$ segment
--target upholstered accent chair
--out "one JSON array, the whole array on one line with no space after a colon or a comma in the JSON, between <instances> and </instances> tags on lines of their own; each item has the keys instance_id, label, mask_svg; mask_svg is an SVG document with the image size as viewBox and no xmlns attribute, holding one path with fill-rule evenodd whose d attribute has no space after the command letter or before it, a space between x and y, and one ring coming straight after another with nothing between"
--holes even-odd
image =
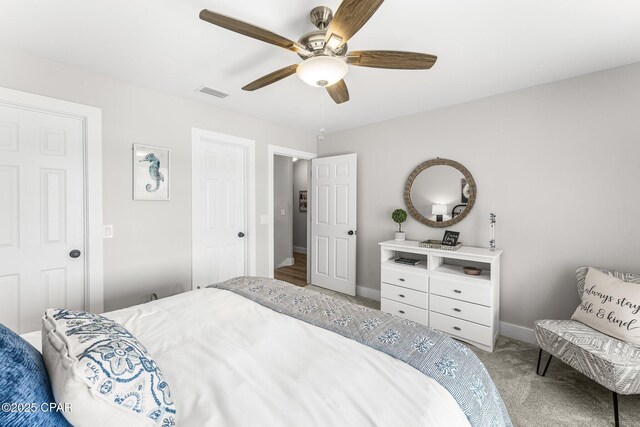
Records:
<instances>
[{"instance_id":1,"label":"upholstered accent chair","mask_svg":"<svg viewBox=\"0 0 640 427\"><path fill-rule=\"evenodd\" d=\"M640 348L597 331L577 321L571 320L537 320L534 327L537 342L540 347L536 371L538 375L544 376L554 356L613 392L613 399L615 426L619 426L618 403L618 394L628 395L635 394L640 394ZM625 273L601 268L596 269L627 282L640 284L640 274ZM581 267L576 272L578 292L582 298L588 267ZM549 353L549 358L541 374L540 367L543 349Z\"/></svg>"}]
</instances>

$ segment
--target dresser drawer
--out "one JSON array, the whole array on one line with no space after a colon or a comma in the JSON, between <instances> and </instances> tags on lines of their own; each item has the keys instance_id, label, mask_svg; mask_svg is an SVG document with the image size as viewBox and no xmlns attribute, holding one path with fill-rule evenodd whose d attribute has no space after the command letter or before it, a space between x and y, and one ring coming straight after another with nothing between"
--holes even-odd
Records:
<instances>
[{"instance_id":1,"label":"dresser drawer","mask_svg":"<svg viewBox=\"0 0 640 427\"><path fill-rule=\"evenodd\" d=\"M434 312L430 312L429 318L431 327L437 329L450 335L489 346L492 344L492 329L489 327L444 315Z\"/></svg>"},{"instance_id":2,"label":"dresser drawer","mask_svg":"<svg viewBox=\"0 0 640 427\"><path fill-rule=\"evenodd\" d=\"M384 298L381 298L381 310L385 312L399 316L416 322L428 326L428 314L427 310L419 308L406 304Z\"/></svg>"},{"instance_id":3,"label":"dresser drawer","mask_svg":"<svg viewBox=\"0 0 640 427\"><path fill-rule=\"evenodd\" d=\"M430 283L431 293L434 294L483 305L487 306L491 306L491 285L488 283L475 283L470 280L458 280L445 278L434 275L430 279Z\"/></svg>"},{"instance_id":4,"label":"dresser drawer","mask_svg":"<svg viewBox=\"0 0 640 427\"><path fill-rule=\"evenodd\" d=\"M392 285L385 283L381 283L381 297L385 298L424 309L428 309L428 295L427 293Z\"/></svg>"},{"instance_id":5,"label":"dresser drawer","mask_svg":"<svg viewBox=\"0 0 640 427\"><path fill-rule=\"evenodd\" d=\"M492 312L491 308L485 306L462 301L437 295L431 295L430 302L430 310L443 314L466 320L488 326L491 324Z\"/></svg>"},{"instance_id":6,"label":"dresser drawer","mask_svg":"<svg viewBox=\"0 0 640 427\"><path fill-rule=\"evenodd\" d=\"M424 271L413 272L402 269L385 266L381 266L381 282L399 286L423 292L427 292L429 279L425 269Z\"/></svg>"}]
</instances>

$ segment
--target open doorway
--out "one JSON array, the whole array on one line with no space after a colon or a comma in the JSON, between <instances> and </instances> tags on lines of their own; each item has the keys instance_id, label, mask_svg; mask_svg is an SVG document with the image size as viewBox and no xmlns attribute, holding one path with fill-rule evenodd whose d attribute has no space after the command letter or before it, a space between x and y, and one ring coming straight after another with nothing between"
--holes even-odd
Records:
<instances>
[{"instance_id":1,"label":"open doorway","mask_svg":"<svg viewBox=\"0 0 640 427\"><path fill-rule=\"evenodd\" d=\"M311 158L316 158L315 154L274 146L269 146L269 214L270 218L269 225L269 261L270 277L285 281L303 287L310 283L310 259L311 251L308 243L310 239L311 196L309 187Z\"/></svg>"},{"instance_id":2,"label":"open doorway","mask_svg":"<svg viewBox=\"0 0 640 427\"><path fill-rule=\"evenodd\" d=\"M301 287L307 286L307 224L308 202L308 160L278 155L274 157L274 278L288 282Z\"/></svg>"}]
</instances>

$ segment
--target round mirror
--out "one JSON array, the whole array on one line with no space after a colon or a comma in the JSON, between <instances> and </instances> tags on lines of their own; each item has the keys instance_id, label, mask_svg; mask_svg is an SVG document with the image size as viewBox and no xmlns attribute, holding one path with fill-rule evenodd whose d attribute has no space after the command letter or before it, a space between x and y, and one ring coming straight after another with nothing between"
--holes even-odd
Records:
<instances>
[{"instance_id":1,"label":"round mirror","mask_svg":"<svg viewBox=\"0 0 640 427\"><path fill-rule=\"evenodd\" d=\"M467 169L459 163L451 160L437 158L423 162L413 170L407 180L404 192L404 198L409 212L415 219L428 226L441 228L450 226L459 222L468 215L475 202L477 191L475 181Z\"/></svg>"}]
</instances>

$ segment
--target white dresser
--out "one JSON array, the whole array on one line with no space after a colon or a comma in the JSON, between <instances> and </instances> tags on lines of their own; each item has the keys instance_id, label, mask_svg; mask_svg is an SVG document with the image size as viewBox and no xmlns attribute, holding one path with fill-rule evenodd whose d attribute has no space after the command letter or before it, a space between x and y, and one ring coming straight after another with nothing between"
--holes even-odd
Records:
<instances>
[{"instance_id":1,"label":"white dresser","mask_svg":"<svg viewBox=\"0 0 640 427\"><path fill-rule=\"evenodd\" d=\"M417 241L399 241L391 240L379 243L381 251L381 310L396 315L406 318L442 331L454 337L488 351L492 352L499 333L500 251L464 246L456 251L420 248ZM414 267L393 262L396 257L420 259L420 263ZM482 272L478 277L464 274L463 266L472 266L481 268Z\"/></svg>"}]
</instances>

